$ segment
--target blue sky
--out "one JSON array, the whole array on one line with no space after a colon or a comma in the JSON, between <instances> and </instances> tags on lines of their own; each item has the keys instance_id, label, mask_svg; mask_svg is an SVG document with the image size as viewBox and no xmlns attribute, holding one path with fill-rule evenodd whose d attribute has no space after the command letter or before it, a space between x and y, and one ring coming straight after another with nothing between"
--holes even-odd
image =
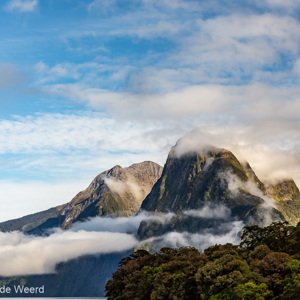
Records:
<instances>
[{"instance_id":1,"label":"blue sky","mask_svg":"<svg viewBox=\"0 0 300 300\"><path fill-rule=\"evenodd\" d=\"M8 219L67 202L99 173L117 164L125 166L144 160L151 160L163 164L170 148L180 136L198 127L200 140L215 141L217 146L230 148L239 158L249 160L257 173L267 180L284 177L292 177L300 184L299 168L300 158L299 130L300 24L299 20L300 4L298 0L231 1L225 1L149 0L81 0L4 0L0 5L0 198L2 209L0 220Z\"/></svg>"}]
</instances>

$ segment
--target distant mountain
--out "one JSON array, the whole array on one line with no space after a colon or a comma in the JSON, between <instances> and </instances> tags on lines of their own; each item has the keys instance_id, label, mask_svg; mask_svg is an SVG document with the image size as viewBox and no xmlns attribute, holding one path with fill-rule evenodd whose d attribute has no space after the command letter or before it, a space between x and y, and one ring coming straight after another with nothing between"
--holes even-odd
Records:
<instances>
[{"instance_id":1,"label":"distant mountain","mask_svg":"<svg viewBox=\"0 0 300 300\"><path fill-rule=\"evenodd\" d=\"M300 193L299 189L292 178L287 180L283 180L275 184L265 185L267 194L274 199L278 208L282 213L286 219L289 223L295 226L300 222Z\"/></svg>"},{"instance_id":2,"label":"distant mountain","mask_svg":"<svg viewBox=\"0 0 300 300\"><path fill-rule=\"evenodd\" d=\"M161 177L162 167L153 162L145 161L145 162L134 164L126 168L120 166L116 166L109 170L98 175L85 190L77 194L69 203L34 214L26 216L21 218L0 223L0 231L7 231L20 230L25 232L38 234L49 228L54 227L68 228L74 222L85 219L89 217L110 215L115 216L129 216L135 214L138 210L143 200L150 191L154 184Z\"/></svg>"},{"instance_id":3,"label":"distant mountain","mask_svg":"<svg viewBox=\"0 0 300 300\"><path fill-rule=\"evenodd\" d=\"M177 217L169 224L163 228L163 225L154 225L146 226L143 222L139 230L139 234L141 238L149 237L153 235L160 235L169 231L181 231L197 232L201 229L217 227L225 220L216 220L216 218L186 218L181 213L187 210L197 210L202 209L207 206L214 207L220 207L220 205L230 209L231 215L227 216L226 221L231 220L241 220L248 224L260 224L262 225L271 221L277 221L284 220L282 213L275 208L275 202L272 207L272 200L268 198L264 184L259 180L248 163L242 165L235 156L230 151L210 146L205 147L197 152L186 153L178 155L176 149L180 140L171 150L169 154L160 179L157 182L150 193L143 202L141 206L141 210L156 212L173 212L177 213Z\"/></svg>"}]
</instances>

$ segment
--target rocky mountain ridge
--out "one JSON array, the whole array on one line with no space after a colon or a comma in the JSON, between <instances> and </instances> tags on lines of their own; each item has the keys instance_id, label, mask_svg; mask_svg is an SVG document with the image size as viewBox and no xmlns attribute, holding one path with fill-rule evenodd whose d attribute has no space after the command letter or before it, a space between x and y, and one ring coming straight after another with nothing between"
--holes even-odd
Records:
<instances>
[{"instance_id":1,"label":"rocky mountain ridge","mask_svg":"<svg viewBox=\"0 0 300 300\"><path fill-rule=\"evenodd\" d=\"M122 216L129 216L135 214L138 210L142 202L160 176L163 168L154 162L146 161L145 162L134 164L126 168L117 165L109 170L103 172L97 176L86 189L80 192L68 203L34 214L6 222L0 223L0 231L9 231L18 230L30 233L38 234L51 227L60 227L65 229L71 226L74 222L85 219L89 217L110 215L115 217Z\"/></svg>"}]
</instances>

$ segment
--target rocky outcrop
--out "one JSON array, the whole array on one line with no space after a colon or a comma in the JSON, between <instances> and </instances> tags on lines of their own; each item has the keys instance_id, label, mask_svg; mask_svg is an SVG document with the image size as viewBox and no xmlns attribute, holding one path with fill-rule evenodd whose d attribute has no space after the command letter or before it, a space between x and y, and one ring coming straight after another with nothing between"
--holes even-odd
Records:
<instances>
[{"instance_id":1,"label":"rocky outcrop","mask_svg":"<svg viewBox=\"0 0 300 300\"><path fill-rule=\"evenodd\" d=\"M109 215L116 216L129 216L134 214L138 211L143 200L151 190L155 183L161 175L162 167L155 163L148 161L137 164L134 164L126 169L118 165L113 168L98 175L92 182L87 189L81 192L72 199L64 208L61 213L64 217L62 228L67 228L71 224L77 220L81 220L88 217Z\"/></svg>"}]
</instances>

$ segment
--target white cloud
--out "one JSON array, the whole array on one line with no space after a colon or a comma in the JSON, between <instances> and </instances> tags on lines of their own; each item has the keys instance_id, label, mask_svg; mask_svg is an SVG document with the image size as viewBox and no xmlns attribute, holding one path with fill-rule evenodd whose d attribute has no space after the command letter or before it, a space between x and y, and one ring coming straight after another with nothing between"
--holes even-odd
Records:
<instances>
[{"instance_id":1,"label":"white cloud","mask_svg":"<svg viewBox=\"0 0 300 300\"><path fill-rule=\"evenodd\" d=\"M181 66L189 66L191 70L201 69L208 79L217 80L228 82L239 81L242 76L252 76L264 67L270 68L281 60L280 55L297 55L299 48L299 44L300 36L299 32L300 25L297 20L288 16L276 16L271 14L255 15L238 15L232 14L228 16L220 16L206 20L196 20L199 28L182 40L181 50L170 57Z\"/></svg>"},{"instance_id":2,"label":"white cloud","mask_svg":"<svg viewBox=\"0 0 300 300\"><path fill-rule=\"evenodd\" d=\"M197 210L189 210L183 211L183 214L188 216L200 218L209 219L227 219L230 217L231 213L230 209L224 206L225 205L221 205L211 206L207 205L202 208Z\"/></svg>"},{"instance_id":3,"label":"white cloud","mask_svg":"<svg viewBox=\"0 0 300 300\"><path fill-rule=\"evenodd\" d=\"M228 172L224 174L219 174L220 178L225 178L228 183L228 187L229 191L235 195L239 193L241 191L245 191L264 200L265 202L265 206L276 208L275 200L265 195L258 187L255 183L249 180L245 181L247 182L242 182L237 176L231 173Z\"/></svg>"},{"instance_id":4,"label":"white cloud","mask_svg":"<svg viewBox=\"0 0 300 300\"><path fill-rule=\"evenodd\" d=\"M67 261L83 255L108 253L115 252L120 252L134 248L138 241L134 236L128 234L105 232L92 232L80 231L76 232L70 231L59 231L47 237L27 236L19 232L4 233L0 232L0 263L1 265L0 276L11 276L37 274L53 273L57 263Z\"/></svg>"},{"instance_id":5,"label":"white cloud","mask_svg":"<svg viewBox=\"0 0 300 300\"><path fill-rule=\"evenodd\" d=\"M163 94L143 95L145 94L134 94L122 92L112 92L108 90L93 88L87 88L78 84L60 85L49 86L48 89L52 91L53 95L61 95L66 96L86 102L90 107L106 111L109 115L125 119L136 120L169 119L184 120L190 118L208 117L227 119L241 119L246 118L245 123L251 119L256 120L282 118L291 118L295 116L300 108L299 97L299 87L275 86L264 84L253 83L248 85L197 85L191 86ZM282 101L286 101L284 107Z\"/></svg>"},{"instance_id":6,"label":"white cloud","mask_svg":"<svg viewBox=\"0 0 300 300\"><path fill-rule=\"evenodd\" d=\"M156 125L134 126L131 121L126 121L122 124L111 118L105 117L100 113L79 113L75 115L51 114L42 114L34 116L22 117L16 116L11 120L2 119L0 122L0 129L1 133L0 140L0 153L33 153L66 152L74 150L84 150L95 151L99 150L114 151L132 151L136 152L145 150L143 134L160 127ZM154 143L147 146L156 147Z\"/></svg>"},{"instance_id":7,"label":"white cloud","mask_svg":"<svg viewBox=\"0 0 300 300\"><path fill-rule=\"evenodd\" d=\"M104 177L104 181L112 191L122 195L127 192L129 192L134 196L136 200L141 201L145 198L145 194L142 188L134 178L133 175L132 177L128 177L125 181L118 180L113 177Z\"/></svg>"},{"instance_id":8,"label":"white cloud","mask_svg":"<svg viewBox=\"0 0 300 300\"><path fill-rule=\"evenodd\" d=\"M0 233L0 263L1 265L0 276L9 276L52 273L55 272L55 267L58 263L67 261L83 255L99 254L116 252L120 252L134 248L139 242L134 235L136 234L141 221L164 224L170 221L174 215L173 213L164 214L160 213L156 214L140 213L139 215L125 218L95 217L85 222L73 224L70 230L64 231L60 229L54 229L50 235L46 237L26 235L20 232Z\"/></svg>"},{"instance_id":9,"label":"white cloud","mask_svg":"<svg viewBox=\"0 0 300 300\"><path fill-rule=\"evenodd\" d=\"M259 178L266 181L290 178L294 179L299 187L300 185L299 168L300 156L299 134L295 123L288 125L287 119L280 120L280 118L276 121L267 121L267 115L265 120L249 125L237 122L230 125L211 125L205 124L201 126L203 130L196 130L184 136L176 146L175 150L178 156L188 153L200 151L205 151L207 145L211 145L232 151L240 161L248 161ZM244 121L247 121L246 116Z\"/></svg>"},{"instance_id":10,"label":"white cloud","mask_svg":"<svg viewBox=\"0 0 300 300\"><path fill-rule=\"evenodd\" d=\"M244 225L242 221L234 221L234 222L222 224L223 228L228 228L227 232L222 234L215 234L208 232L196 233L182 232L184 233L175 232L171 232L159 237L153 237L141 242L140 242L139 246L142 248L148 245L150 245L158 251L162 247L171 247L175 248L192 246L197 248L203 251L205 249L210 246L217 244L223 244L227 243L238 244L240 243L240 238L239 234L242 229Z\"/></svg>"},{"instance_id":11,"label":"white cloud","mask_svg":"<svg viewBox=\"0 0 300 300\"><path fill-rule=\"evenodd\" d=\"M7 5L6 8L6 10L11 11L15 11L23 13L27 12L31 12L34 11L38 4L38 0L10 0Z\"/></svg>"},{"instance_id":12,"label":"white cloud","mask_svg":"<svg viewBox=\"0 0 300 300\"><path fill-rule=\"evenodd\" d=\"M76 231L80 230L91 231L103 231L125 233L136 234L138 230L140 223L143 221L149 224L150 223L166 224L174 217L174 213L155 213L155 214L147 212L142 212L134 216L114 218L108 217L96 217L84 222L80 222L74 223L71 229Z\"/></svg>"}]
</instances>

